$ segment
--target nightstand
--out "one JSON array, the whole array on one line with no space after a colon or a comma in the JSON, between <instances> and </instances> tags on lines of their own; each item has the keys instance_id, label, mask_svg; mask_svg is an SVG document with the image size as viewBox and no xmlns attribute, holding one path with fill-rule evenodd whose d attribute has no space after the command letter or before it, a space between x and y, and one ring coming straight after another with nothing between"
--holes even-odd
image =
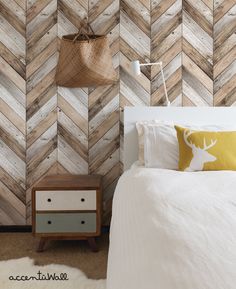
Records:
<instances>
[{"instance_id":1,"label":"nightstand","mask_svg":"<svg viewBox=\"0 0 236 289\"><path fill-rule=\"evenodd\" d=\"M55 239L59 239L70 240L68 239L88 240L91 249L96 252L98 249L95 238L101 234L102 200L102 184L100 175L55 175L53 176L48 176L41 180L32 190L32 232L35 237L40 237L38 252L43 251L46 241Z\"/></svg>"}]
</instances>

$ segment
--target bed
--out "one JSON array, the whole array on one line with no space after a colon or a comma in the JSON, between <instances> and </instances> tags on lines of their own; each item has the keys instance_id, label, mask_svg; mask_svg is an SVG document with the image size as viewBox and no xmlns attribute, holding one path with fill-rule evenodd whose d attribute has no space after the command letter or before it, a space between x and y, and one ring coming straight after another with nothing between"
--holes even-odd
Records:
<instances>
[{"instance_id":1,"label":"bed","mask_svg":"<svg viewBox=\"0 0 236 289\"><path fill-rule=\"evenodd\" d=\"M107 289L236 289L236 171L228 171L183 172L172 170L153 168L146 168L135 163L138 157L137 136L135 125L136 121L155 118L183 123L192 122L201 124L202 123L229 124L236 123L236 108L194 108L154 107L150 108L137 107L133 108L126 108L124 114L124 166L125 170L117 185L113 201L113 212L111 225L107 280Z\"/></svg>"}]
</instances>

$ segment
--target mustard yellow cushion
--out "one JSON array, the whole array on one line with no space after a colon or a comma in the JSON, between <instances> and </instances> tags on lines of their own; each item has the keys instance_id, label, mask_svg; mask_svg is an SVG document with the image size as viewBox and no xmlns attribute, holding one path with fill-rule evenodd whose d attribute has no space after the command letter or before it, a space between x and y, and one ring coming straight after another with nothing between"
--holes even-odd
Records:
<instances>
[{"instance_id":1,"label":"mustard yellow cushion","mask_svg":"<svg viewBox=\"0 0 236 289\"><path fill-rule=\"evenodd\" d=\"M190 130L183 127L175 126L176 131L179 145L179 170L186 171L218 170L236 170L236 131L223 131L219 132L201 131Z\"/></svg>"}]
</instances>

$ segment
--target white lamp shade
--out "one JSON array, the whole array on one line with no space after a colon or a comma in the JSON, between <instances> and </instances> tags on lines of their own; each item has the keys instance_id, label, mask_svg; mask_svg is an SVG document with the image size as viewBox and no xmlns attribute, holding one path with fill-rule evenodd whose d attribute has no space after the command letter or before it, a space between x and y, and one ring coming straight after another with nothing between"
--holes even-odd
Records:
<instances>
[{"instance_id":1,"label":"white lamp shade","mask_svg":"<svg viewBox=\"0 0 236 289\"><path fill-rule=\"evenodd\" d=\"M140 62L137 60L133 61L131 64L131 68L134 75L140 75L141 73L140 66Z\"/></svg>"}]
</instances>

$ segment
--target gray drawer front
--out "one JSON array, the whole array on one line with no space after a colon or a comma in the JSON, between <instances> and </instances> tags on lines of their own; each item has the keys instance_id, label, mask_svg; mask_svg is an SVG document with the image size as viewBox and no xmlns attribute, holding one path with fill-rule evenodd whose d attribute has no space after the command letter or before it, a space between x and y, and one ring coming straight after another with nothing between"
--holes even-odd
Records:
<instances>
[{"instance_id":1,"label":"gray drawer front","mask_svg":"<svg viewBox=\"0 0 236 289\"><path fill-rule=\"evenodd\" d=\"M44 213L42 214L36 214L36 233L70 233L68 232L75 233L85 233L96 232L96 213Z\"/></svg>"}]
</instances>

